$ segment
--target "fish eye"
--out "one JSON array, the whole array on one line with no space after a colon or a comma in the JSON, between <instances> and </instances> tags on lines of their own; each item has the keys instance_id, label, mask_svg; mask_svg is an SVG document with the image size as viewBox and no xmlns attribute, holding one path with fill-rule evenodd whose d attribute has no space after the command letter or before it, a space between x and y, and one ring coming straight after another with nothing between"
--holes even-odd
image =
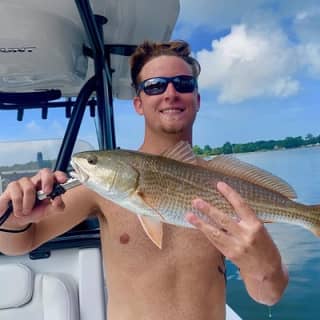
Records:
<instances>
[{"instance_id":1,"label":"fish eye","mask_svg":"<svg viewBox=\"0 0 320 320\"><path fill-rule=\"evenodd\" d=\"M98 160L97 156L93 155L89 155L88 159L87 157L87 162L90 164L94 165L97 164Z\"/></svg>"}]
</instances>

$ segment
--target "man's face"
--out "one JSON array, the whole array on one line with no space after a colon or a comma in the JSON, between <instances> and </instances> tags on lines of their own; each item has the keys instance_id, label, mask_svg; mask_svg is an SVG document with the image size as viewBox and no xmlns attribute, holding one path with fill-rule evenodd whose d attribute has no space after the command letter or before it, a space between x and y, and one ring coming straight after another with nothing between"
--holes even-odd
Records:
<instances>
[{"instance_id":1,"label":"man's face","mask_svg":"<svg viewBox=\"0 0 320 320\"><path fill-rule=\"evenodd\" d=\"M155 133L178 134L187 134L192 132L192 127L196 114L199 109L200 98L196 88L192 93L181 93L176 90L171 82L162 94L154 95L148 95L142 90L138 96L134 98L134 104L137 112L145 117L146 130L150 130ZM187 75L192 76L191 66L179 57L173 56L160 56L149 61L141 70L139 80L142 81L154 77L171 77L179 75Z\"/></svg>"}]
</instances>

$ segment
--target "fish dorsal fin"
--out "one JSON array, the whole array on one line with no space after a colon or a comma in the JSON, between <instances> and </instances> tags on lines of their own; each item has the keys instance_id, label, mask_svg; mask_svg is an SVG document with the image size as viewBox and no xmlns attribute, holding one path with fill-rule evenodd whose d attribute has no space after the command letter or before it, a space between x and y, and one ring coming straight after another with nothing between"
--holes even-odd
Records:
<instances>
[{"instance_id":1,"label":"fish dorsal fin","mask_svg":"<svg viewBox=\"0 0 320 320\"><path fill-rule=\"evenodd\" d=\"M173 147L169 148L164 152L160 155L164 157L187 163L196 164L197 164L197 159L194 153L190 144L186 141L181 141L174 145Z\"/></svg>"},{"instance_id":2,"label":"fish dorsal fin","mask_svg":"<svg viewBox=\"0 0 320 320\"><path fill-rule=\"evenodd\" d=\"M207 168L217 171L221 173L242 179L260 186L277 192L288 198L293 199L297 197L296 193L292 187L285 181L269 172L253 165L242 161L232 156L228 155L221 155L215 157L207 162ZM199 165L204 166L204 161L202 161Z\"/></svg>"}]
</instances>

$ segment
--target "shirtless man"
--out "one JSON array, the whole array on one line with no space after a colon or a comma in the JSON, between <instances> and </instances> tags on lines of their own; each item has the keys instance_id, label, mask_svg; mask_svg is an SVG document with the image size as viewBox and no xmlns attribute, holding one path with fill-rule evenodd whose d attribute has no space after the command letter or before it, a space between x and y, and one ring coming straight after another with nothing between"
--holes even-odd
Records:
<instances>
[{"instance_id":1,"label":"shirtless man","mask_svg":"<svg viewBox=\"0 0 320 320\"><path fill-rule=\"evenodd\" d=\"M185 218L197 228L193 229L164 225L163 250L156 247L145 234L135 215L106 200L84 186L80 186L51 201L45 201L40 205L33 209L36 190L41 188L49 194L54 182L64 183L66 179L64 173L44 169L32 178L23 178L10 184L0 198L0 215L4 212L9 200L13 201L14 213L2 227L13 229L22 228L32 221L31 227L24 232L16 234L0 232L0 251L9 255L26 253L47 241L65 232L91 215L96 215L100 221L102 249L108 288L108 320L154 319L215 320L225 320L225 298L224 257L228 258L238 266L249 295L258 302L271 305L279 300L288 282L288 275L282 265L280 254L261 221L257 219L253 211L234 190L221 182L218 186L220 191L233 206L239 217L239 221L228 219L222 212L198 199L194 200L193 205L204 213L213 217L219 227L210 226L189 212ZM158 155L181 140L192 142L192 129L195 118L200 106L200 98L197 88L196 79L200 71L197 61L190 57L190 49L184 41L157 44L145 43L138 48L131 60L132 80L137 93L133 100L136 112L145 118L145 133L144 140L139 150ZM168 77L163 79L145 80L156 77Z\"/></svg>"}]
</instances>

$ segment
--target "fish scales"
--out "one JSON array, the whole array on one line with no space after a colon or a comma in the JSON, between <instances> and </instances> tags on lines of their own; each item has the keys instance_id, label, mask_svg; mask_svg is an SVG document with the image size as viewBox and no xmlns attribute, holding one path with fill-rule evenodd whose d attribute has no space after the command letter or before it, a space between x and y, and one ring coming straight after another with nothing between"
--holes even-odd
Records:
<instances>
[{"instance_id":1,"label":"fish scales","mask_svg":"<svg viewBox=\"0 0 320 320\"><path fill-rule=\"evenodd\" d=\"M147 157L143 154L136 154L131 157L128 153L126 161L140 172L139 185L148 205L149 205L160 213L167 212L166 219L167 222L189 227L191 226L185 221L184 216L187 211L192 211L201 216L201 213L191 208L191 203L192 199L199 197L231 215L235 215L233 208L216 189L216 185L218 181L223 181L227 183L241 194L241 195L256 212L259 217L265 221L270 221L289 222L295 219L295 214L303 215L306 223L310 223L319 222L319 217L314 217L306 211L306 207L286 198L278 193L240 179L226 176L217 172L186 163L180 163L174 160L157 156L153 156Z\"/></svg>"},{"instance_id":2,"label":"fish scales","mask_svg":"<svg viewBox=\"0 0 320 320\"><path fill-rule=\"evenodd\" d=\"M225 202L225 207L229 204L221 198L214 187L216 180L209 180L206 172L197 168L181 167L174 161L164 162L158 161L154 162L150 165L147 161L144 161L142 166L138 169L140 172L139 186L143 191L146 198L146 202L161 213L168 212L168 221L177 224L191 227L184 219L184 214L188 211L192 211L200 215L200 213L191 208L191 201L196 197L200 197L217 205L219 200ZM139 165L139 159L135 165Z\"/></svg>"}]
</instances>

